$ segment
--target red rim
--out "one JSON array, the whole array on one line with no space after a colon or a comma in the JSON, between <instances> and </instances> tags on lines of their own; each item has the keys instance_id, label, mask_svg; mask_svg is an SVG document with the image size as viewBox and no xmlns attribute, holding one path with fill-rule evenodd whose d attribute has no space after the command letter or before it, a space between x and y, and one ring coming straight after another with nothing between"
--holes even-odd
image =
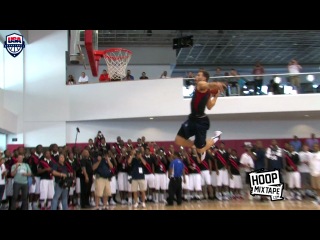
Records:
<instances>
[{"instance_id":1,"label":"red rim","mask_svg":"<svg viewBox=\"0 0 320 240\"><path fill-rule=\"evenodd\" d=\"M132 51L128 50L129 49L119 48L109 48L111 49L107 49L103 51L103 56L106 58L114 60L120 59L124 59L130 57L132 55ZM108 55L108 53L113 52L121 52L119 51L123 52L127 52L128 55L122 56L112 56Z\"/></svg>"},{"instance_id":2,"label":"red rim","mask_svg":"<svg viewBox=\"0 0 320 240\"><path fill-rule=\"evenodd\" d=\"M114 60L120 59L124 59L127 58L132 55L132 51L128 50L129 49L119 48L109 48L111 49L101 50L95 50L94 53L95 56L103 57ZM126 52L129 54L125 56L112 56L108 55L108 53L113 52L120 52L118 51Z\"/></svg>"}]
</instances>

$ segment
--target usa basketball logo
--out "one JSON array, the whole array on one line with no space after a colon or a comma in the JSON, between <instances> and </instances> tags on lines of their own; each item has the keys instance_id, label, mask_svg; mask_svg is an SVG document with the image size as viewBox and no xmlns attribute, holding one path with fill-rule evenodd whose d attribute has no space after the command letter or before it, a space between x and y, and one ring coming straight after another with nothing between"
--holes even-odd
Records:
<instances>
[{"instance_id":1,"label":"usa basketball logo","mask_svg":"<svg viewBox=\"0 0 320 240\"><path fill-rule=\"evenodd\" d=\"M22 35L21 35L14 33L6 36L6 40L4 44L4 48L6 48L9 54L14 57L18 56L22 51L25 47L25 43Z\"/></svg>"}]
</instances>

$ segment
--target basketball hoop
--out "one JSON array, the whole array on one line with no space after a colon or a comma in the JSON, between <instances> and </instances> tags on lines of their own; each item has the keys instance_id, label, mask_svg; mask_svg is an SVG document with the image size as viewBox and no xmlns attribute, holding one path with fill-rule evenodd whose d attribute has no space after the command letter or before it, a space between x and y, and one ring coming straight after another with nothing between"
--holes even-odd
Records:
<instances>
[{"instance_id":1,"label":"basketball hoop","mask_svg":"<svg viewBox=\"0 0 320 240\"><path fill-rule=\"evenodd\" d=\"M106 62L108 69L108 73L111 80L122 80L126 75L126 69L129 62L132 56L132 52L129 50L121 48L111 48L104 51L103 52L103 56Z\"/></svg>"}]
</instances>

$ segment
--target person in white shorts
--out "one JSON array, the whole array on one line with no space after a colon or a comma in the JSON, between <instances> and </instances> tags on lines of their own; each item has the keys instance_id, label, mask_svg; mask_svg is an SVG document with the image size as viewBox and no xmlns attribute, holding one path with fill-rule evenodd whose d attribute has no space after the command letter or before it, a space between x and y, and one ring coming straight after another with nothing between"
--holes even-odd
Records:
<instances>
[{"instance_id":1,"label":"person in white shorts","mask_svg":"<svg viewBox=\"0 0 320 240\"><path fill-rule=\"evenodd\" d=\"M203 195L204 199L213 199L213 193L211 179L211 173L213 157L207 152L210 150L207 150L206 156L199 166L201 171L201 183Z\"/></svg>"},{"instance_id":2,"label":"person in white shorts","mask_svg":"<svg viewBox=\"0 0 320 240\"><path fill-rule=\"evenodd\" d=\"M137 150L131 150L128 160L128 165L131 167L132 171L131 170L132 178L132 190L134 198L134 207L137 208L138 206L138 192L139 190L141 194L141 198L142 206L144 209L146 206L145 202L146 198L145 193L145 179L144 175L143 168L142 166L147 164L142 155L141 151Z\"/></svg>"},{"instance_id":3,"label":"person in white shorts","mask_svg":"<svg viewBox=\"0 0 320 240\"><path fill-rule=\"evenodd\" d=\"M299 152L300 163L298 166L298 171L300 172L301 178L302 195L307 197L307 193L310 193L311 189L311 180L310 169L309 165L312 157L314 155L309 151L309 147L307 144L303 144L302 149L303 150Z\"/></svg>"},{"instance_id":4,"label":"person in white shorts","mask_svg":"<svg viewBox=\"0 0 320 240\"><path fill-rule=\"evenodd\" d=\"M4 163L4 158L2 158L2 152L0 152L0 204L2 208L1 202L3 199L5 191L5 186L7 170Z\"/></svg>"},{"instance_id":5,"label":"person in white shorts","mask_svg":"<svg viewBox=\"0 0 320 240\"><path fill-rule=\"evenodd\" d=\"M220 142L219 147L219 148L215 153L215 166L217 178L217 187L216 196L219 201L225 200L229 200L229 155L227 151L225 150L225 146L224 142Z\"/></svg>"},{"instance_id":6,"label":"person in white shorts","mask_svg":"<svg viewBox=\"0 0 320 240\"><path fill-rule=\"evenodd\" d=\"M50 210L51 208L51 204L54 194L54 181L52 173L53 166L53 162L51 160L51 155L49 150L48 149L45 153L45 157L39 161L38 168L38 174L40 177L40 198L41 210Z\"/></svg>"},{"instance_id":7,"label":"person in white shorts","mask_svg":"<svg viewBox=\"0 0 320 240\"><path fill-rule=\"evenodd\" d=\"M32 184L29 188L29 202L32 202L32 206L33 210L37 210L38 208L38 201L40 197L40 177L37 172L39 161L44 158L42 145L37 145L36 148L36 150L34 154L31 154L31 156L29 160L29 165L31 169L32 173Z\"/></svg>"},{"instance_id":8,"label":"person in white shorts","mask_svg":"<svg viewBox=\"0 0 320 240\"><path fill-rule=\"evenodd\" d=\"M180 156L184 165L185 178L185 182L182 182L183 195L182 199L185 201L189 201L190 199L190 187L189 180L190 178L189 174L189 170L190 162L189 157L186 151L182 148L180 151Z\"/></svg>"},{"instance_id":9,"label":"person in white shorts","mask_svg":"<svg viewBox=\"0 0 320 240\"><path fill-rule=\"evenodd\" d=\"M193 147L192 148L192 153L189 159L190 161L189 170L189 183L190 191L193 196L193 199L196 200L201 200L201 198L200 196L202 191L201 182L201 171L199 166L201 165L201 161L198 154L195 146Z\"/></svg>"},{"instance_id":10,"label":"person in white shorts","mask_svg":"<svg viewBox=\"0 0 320 240\"><path fill-rule=\"evenodd\" d=\"M210 163L211 168L210 173L211 180L212 192L212 196L213 196L212 200L214 200L217 194L216 195L217 189L216 191L217 185L217 177L215 161L215 151L219 150L214 146L208 150L209 159L210 157L211 161L211 165Z\"/></svg>"},{"instance_id":11,"label":"person in white shorts","mask_svg":"<svg viewBox=\"0 0 320 240\"><path fill-rule=\"evenodd\" d=\"M73 184L69 189L69 194L68 203L69 207L73 207L75 201L75 194L76 184L75 180ZM75 172L75 164L76 164L73 152L69 151L71 152L68 152L68 155L66 160L65 163L72 167L74 179L76 179Z\"/></svg>"},{"instance_id":12,"label":"person in white shorts","mask_svg":"<svg viewBox=\"0 0 320 240\"><path fill-rule=\"evenodd\" d=\"M311 183L312 189L316 191L316 195L314 196L316 199L316 203L319 204L320 204L320 152L319 143L318 145L317 143L313 145L314 153L313 151L313 156L310 162L310 167Z\"/></svg>"},{"instance_id":13,"label":"person in white shorts","mask_svg":"<svg viewBox=\"0 0 320 240\"><path fill-rule=\"evenodd\" d=\"M99 153L93 164L93 169L95 173L96 177L96 183L95 181L96 186L95 201L95 205L96 209L100 209L99 206L100 199L103 197L103 201L104 209L107 209L108 204L108 200L111 195L111 190L110 181L112 174L111 169L114 167L111 161L111 159L108 153L108 151L104 151L103 153Z\"/></svg>"},{"instance_id":14,"label":"person in white shorts","mask_svg":"<svg viewBox=\"0 0 320 240\"><path fill-rule=\"evenodd\" d=\"M168 186L167 183L167 166L168 162L163 150L161 148L157 153L154 167L155 177L155 187L154 202L159 203L157 202L167 203L165 195L166 195L166 191Z\"/></svg>"},{"instance_id":15,"label":"person in white shorts","mask_svg":"<svg viewBox=\"0 0 320 240\"><path fill-rule=\"evenodd\" d=\"M230 183L229 181L230 190L232 193L232 198L235 199L243 199L241 193L242 188L243 188L241 175L240 174L240 160L237 155L237 151L234 149L232 149L229 157L230 169Z\"/></svg>"},{"instance_id":16,"label":"person in white shorts","mask_svg":"<svg viewBox=\"0 0 320 240\"><path fill-rule=\"evenodd\" d=\"M256 153L252 151L253 149L251 142L245 142L244 144L245 152L241 154L240 161L241 166L244 170L246 175L245 176L246 190L245 190L248 197L248 199L253 200L253 199L250 193L250 177L249 173L254 170L254 162L256 159Z\"/></svg>"},{"instance_id":17,"label":"person in white shorts","mask_svg":"<svg viewBox=\"0 0 320 240\"><path fill-rule=\"evenodd\" d=\"M145 176L146 187L145 191L147 195L147 200L151 202L152 200L153 202L153 197L155 181L154 166L155 159L153 155L151 154L150 153L150 148L147 147L145 150L144 158L147 164L142 166L144 167L143 168Z\"/></svg>"},{"instance_id":18,"label":"person in white shorts","mask_svg":"<svg viewBox=\"0 0 320 240\"><path fill-rule=\"evenodd\" d=\"M286 168L287 174L287 179L288 189L290 193L288 197L287 196L288 200L296 199L301 201L302 199L300 191L301 187L301 176L299 171L298 170L298 166L300 162L299 154L295 151L293 146L289 144L289 148L288 151L285 151Z\"/></svg>"},{"instance_id":19,"label":"person in white shorts","mask_svg":"<svg viewBox=\"0 0 320 240\"><path fill-rule=\"evenodd\" d=\"M117 178L116 180L117 171L116 173L117 167L117 162L114 155L111 150L108 150L108 157L109 157L111 162L113 166L111 170L111 178L110 182L111 196L109 198L109 204L112 205L116 205L117 203L116 199L117 187Z\"/></svg>"},{"instance_id":20,"label":"person in white shorts","mask_svg":"<svg viewBox=\"0 0 320 240\"><path fill-rule=\"evenodd\" d=\"M128 178L128 170L129 170L127 161L128 155L126 149L127 148L122 148L121 151L121 153L116 156L117 162L117 173L118 187L121 203L123 205L128 204L128 201L127 202L126 198L129 197L128 189L128 183L129 185ZM131 196L129 200L131 200L131 205L132 203L132 198Z\"/></svg>"}]
</instances>

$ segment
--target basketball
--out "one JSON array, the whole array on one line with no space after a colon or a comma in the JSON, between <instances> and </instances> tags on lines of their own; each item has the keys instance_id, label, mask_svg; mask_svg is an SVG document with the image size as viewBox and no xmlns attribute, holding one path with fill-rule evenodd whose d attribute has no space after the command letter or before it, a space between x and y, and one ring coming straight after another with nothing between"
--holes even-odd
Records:
<instances>
[{"instance_id":1,"label":"basketball","mask_svg":"<svg viewBox=\"0 0 320 240\"><path fill-rule=\"evenodd\" d=\"M210 89L210 92L212 95L216 95L218 93L219 89L217 88L212 88L214 89Z\"/></svg>"}]
</instances>

